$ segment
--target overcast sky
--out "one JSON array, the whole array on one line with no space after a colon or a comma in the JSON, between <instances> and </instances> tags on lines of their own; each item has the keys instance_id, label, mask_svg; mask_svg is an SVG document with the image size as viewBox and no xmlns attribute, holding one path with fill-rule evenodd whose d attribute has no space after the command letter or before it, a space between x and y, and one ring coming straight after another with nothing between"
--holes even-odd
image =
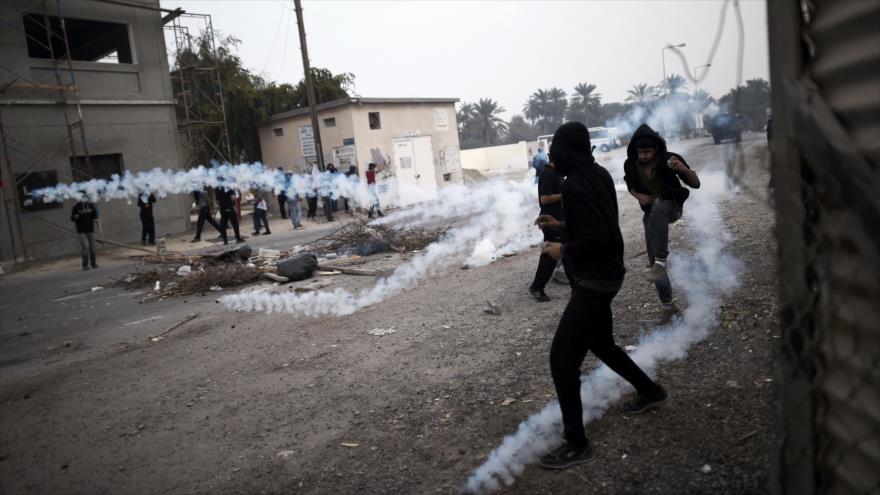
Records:
<instances>
[{"instance_id":1,"label":"overcast sky","mask_svg":"<svg viewBox=\"0 0 880 495\"><path fill-rule=\"evenodd\" d=\"M605 103L624 101L627 89L638 83L656 84L662 77L662 47L669 43L687 43L682 50L689 59L690 69L705 64L718 27L723 1L709 0L673 1L648 0L638 1L367 1L303 0L303 7L311 65L355 74L355 93L365 97L452 97L471 102L488 96L506 108L505 119L520 112L524 103L535 89L557 86L569 93L580 82L596 83ZM296 83L303 75L293 0L160 0L164 8L182 7L189 12L212 14L214 29L242 40L238 52L246 67L273 81ZM765 0L741 0L745 28L744 79L769 77ZM718 98L734 86L738 33L732 6L728 7L720 45L705 80L699 86ZM682 62L669 51L665 51L667 73L683 73Z\"/></svg>"}]
</instances>

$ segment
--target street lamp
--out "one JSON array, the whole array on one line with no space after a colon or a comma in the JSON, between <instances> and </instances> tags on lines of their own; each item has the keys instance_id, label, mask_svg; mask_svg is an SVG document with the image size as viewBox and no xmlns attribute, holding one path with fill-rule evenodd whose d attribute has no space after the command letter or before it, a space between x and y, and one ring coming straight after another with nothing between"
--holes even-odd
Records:
<instances>
[{"instance_id":1,"label":"street lamp","mask_svg":"<svg viewBox=\"0 0 880 495\"><path fill-rule=\"evenodd\" d=\"M695 67L694 72L695 94L699 89L699 79L697 71L700 69L706 69L710 67L711 67L711 63Z\"/></svg>"},{"instance_id":2,"label":"street lamp","mask_svg":"<svg viewBox=\"0 0 880 495\"><path fill-rule=\"evenodd\" d=\"M668 49L685 47L687 43L684 43L673 45L670 43L663 47L661 51L663 64L663 79L665 83L666 78L665 57L665 51Z\"/></svg>"}]
</instances>

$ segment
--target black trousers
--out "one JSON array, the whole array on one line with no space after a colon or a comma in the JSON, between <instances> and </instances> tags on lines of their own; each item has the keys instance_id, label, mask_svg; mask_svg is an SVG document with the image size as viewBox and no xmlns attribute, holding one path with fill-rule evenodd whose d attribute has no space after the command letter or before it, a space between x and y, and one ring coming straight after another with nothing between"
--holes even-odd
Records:
<instances>
[{"instance_id":1,"label":"black trousers","mask_svg":"<svg viewBox=\"0 0 880 495\"><path fill-rule=\"evenodd\" d=\"M617 293L594 291L578 286L573 292L570 300L564 311L552 343L550 354L551 371L563 417L564 435L567 442L582 446L587 443L582 416L583 412L580 391L580 369L587 352L591 351L604 363L635 387L639 394L650 394L656 391L656 385L630 358L614 341L611 302Z\"/></svg>"},{"instance_id":2,"label":"black trousers","mask_svg":"<svg viewBox=\"0 0 880 495\"><path fill-rule=\"evenodd\" d=\"M200 239L203 227L205 222L209 223L211 225L220 232L221 236L225 237L225 230L222 230L217 222L213 218L209 208L202 208L199 212L197 223L195 238Z\"/></svg>"},{"instance_id":3,"label":"black trousers","mask_svg":"<svg viewBox=\"0 0 880 495\"><path fill-rule=\"evenodd\" d=\"M142 232L141 241L149 241L150 245L155 243L155 227L154 218L151 211L146 215L143 211L140 215L140 219L142 224Z\"/></svg>"},{"instance_id":4,"label":"black trousers","mask_svg":"<svg viewBox=\"0 0 880 495\"><path fill-rule=\"evenodd\" d=\"M220 210L220 228L224 241L227 242L227 235L226 231L229 224L231 224L237 241L241 239L237 214L234 208L231 208L227 210Z\"/></svg>"},{"instance_id":5,"label":"black trousers","mask_svg":"<svg viewBox=\"0 0 880 495\"><path fill-rule=\"evenodd\" d=\"M287 197L284 193L277 196L281 216L282 220L287 218Z\"/></svg>"},{"instance_id":6,"label":"black trousers","mask_svg":"<svg viewBox=\"0 0 880 495\"><path fill-rule=\"evenodd\" d=\"M323 207L324 213L328 221L333 220L333 212L335 209L335 202L331 196L323 196Z\"/></svg>"},{"instance_id":7,"label":"black trousers","mask_svg":"<svg viewBox=\"0 0 880 495\"><path fill-rule=\"evenodd\" d=\"M307 207L308 205L307 214L307 219L314 219L316 218L318 198L317 196L307 196Z\"/></svg>"},{"instance_id":8,"label":"black trousers","mask_svg":"<svg viewBox=\"0 0 880 495\"><path fill-rule=\"evenodd\" d=\"M557 261L547 255L542 253L539 258L539 261L534 280L531 285L532 289L543 291L557 266ZM562 242L562 235L559 231L548 229L543 229L544 242ZM565 272L569 282L573 284L574 279L569 269L568 262L564 259L562 261Z\"/></svg>"}]
</instances>

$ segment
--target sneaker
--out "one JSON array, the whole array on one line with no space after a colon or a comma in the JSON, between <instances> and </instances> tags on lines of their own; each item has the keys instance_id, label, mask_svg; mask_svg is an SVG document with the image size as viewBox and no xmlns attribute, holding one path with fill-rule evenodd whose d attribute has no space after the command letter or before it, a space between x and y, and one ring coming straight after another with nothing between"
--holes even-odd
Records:
<instances>
[{"instance_id":1,"label":"sneaker","mask_svg":"<svg viewBox=\"0 0 880 495\"><path fill-rule=\"evenodd\" d=\"M197 237L190 241L190 243L200 242L201 240L201 239Z\"/></svg>"},{"instance_id":2,"label":"sneaker","mask_svg":"<svg viewBox=\"0 0 880 495\"><path fill-rule=\"evenodd\" d=\"M256 231L252 232L252 235L257 236L261 235L260 234L260 232Z\"/></svg>"},{"instance_id":3,"label":"sneaker","mask_svg":"<svg viewBox=\"0 0 880 495\"><path fill-rule=\"evenodd\" d=\"M673 316L679 315L681 314L681 310L673 300L672 302L668 303L661 303L661 307L658 313L658 316L656 320L656 325L665 325L671 322Z\"/></svg>"},{"instance_id":4,"label":"sneaker","mask_svg":"<svg viewBox=\"0 0 880 495\"><path fill-rule=\"evenodd\" d=\"M100 267L96 264L92 264L91 267L92 269L96 269Z\"/></svg>"},{"instance_id":5,"label":"sneaker","mask_svg":"<svg viewBox=\"0 0 880 495\"><path fill-rule=\"evenodd\" d=\"M552 299L542 290L538 290L532 287L529 288L529 293L536 301L541 302L547 302Z\"/></svg>"},{"instance_id":6,"label":"sneaker","mask_svg":"<svg viewBox=\"0 0 880 495\"><path fill-rule=\"evenodd\" d=\"M87 265L83 265L82 268L83 271L87 271L91 268Z\"/></svg>"},{"instance_id":7,"label":"sneaker","mask_svg":"<svg viewBox=\"0 0 880 495\"><path fill-rule=\"evenodd\" d=\"M654 263L648 271L646 275L647 281L654 283L658 283L666 273L666 266Z\"/></svg>"},{"instance_id":8,"label":"sneaker","mask_svg":"<svg viewBox=\"0 0 880 495\"><path fill-rule=\"evenodd\" d=\"M583 446L578 446L566 443L558 448L541 457L540 462L543 468L548 469L555 469L559 470L564 469L581 464L585 464L594 460L593 450L589 443Z\"/></svg>"},{"instance_id":9,"label":"sneaker","mask_svg":"<svg viewBox=\"0 0 880 495\"><path fill-rule=\"evenodd\" d=\"M659 385L657 385L658 389L653 395L637 395L633 400L623 403L620 408L624 414L635 415L641 414L652 408L657 406L664 402L667 398L667 392Z\"/></svg>"},{"instance_id":10,"label":"sneaker","mask_svg":"<svg viewBox=\"0 0 880 495\"><path fill-rule=\"evenodd\" d=\"M241 238L237 238L236 241L236 243L241 243L245 242L245 239Z\"/></svg>"},{"instance_id":11,"label":"sneaker","mask_svg":"<svg viewBox=\"0 0 880 495\"><path fill-rule=\"evenodd\" d=\"M267 230L268 231L265 231L263 235L270 235L271 233L271 232Z\"/></svg>"}]
</instances>

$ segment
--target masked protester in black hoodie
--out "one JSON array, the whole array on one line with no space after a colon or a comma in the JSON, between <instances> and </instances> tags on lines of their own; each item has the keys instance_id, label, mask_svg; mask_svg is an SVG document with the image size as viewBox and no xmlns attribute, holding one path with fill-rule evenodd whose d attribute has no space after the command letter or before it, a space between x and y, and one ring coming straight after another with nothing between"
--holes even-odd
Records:
<instances>
[{"instance_id":1,"label":"masked protester in black hoodie","mask_svg":"<svg viewBox=\"0 0 880 495\"><path fill-rule=\"evenodd\" d=\"M616 193L610 174L596 163L592 155L588 129L578 121L561 125L554 135L550 150L550 158L560 174L567 177L562 186L562 200L565 221L561 222L548 215L540 215L536 222L540 228L554 228L566 231L566 243L545 242L544 253L557 260L564 257L569 263L574 289L562 316L551 347L550 362L552 375L562 413L565 444L541 458L542 466L551 469L563 469L593 460L593 452L584 430L580 389L580 367L588 351L592 351L599 359L635 387L638 395L620 408L627 414L640 414L664 401L667 396L665 390L649 378L614 341L611 302L621 287L625 271L623 259L623 241L619 226Z\"/></svg>"},{"instance_id":2,"label":"masked protester in black hoodie","mask_svg":"<svg viewBox=\"0 0 880 495\"><path fill-rule=\"evenodd\" d=\"M644 213L643 220L647 251L650 267L647 277L657 288L661 304L658 324L667 324L680 310L673 300L671 284L667 273L668 241L669 225L681 218L683 205L691 192L680 183L699 189L700 180L680 155L667 151L665 139L644 123L634 132L627 149L628 157L624 165L625 179L629 192L638 202Z\"/></svg>"}]
</instances>

